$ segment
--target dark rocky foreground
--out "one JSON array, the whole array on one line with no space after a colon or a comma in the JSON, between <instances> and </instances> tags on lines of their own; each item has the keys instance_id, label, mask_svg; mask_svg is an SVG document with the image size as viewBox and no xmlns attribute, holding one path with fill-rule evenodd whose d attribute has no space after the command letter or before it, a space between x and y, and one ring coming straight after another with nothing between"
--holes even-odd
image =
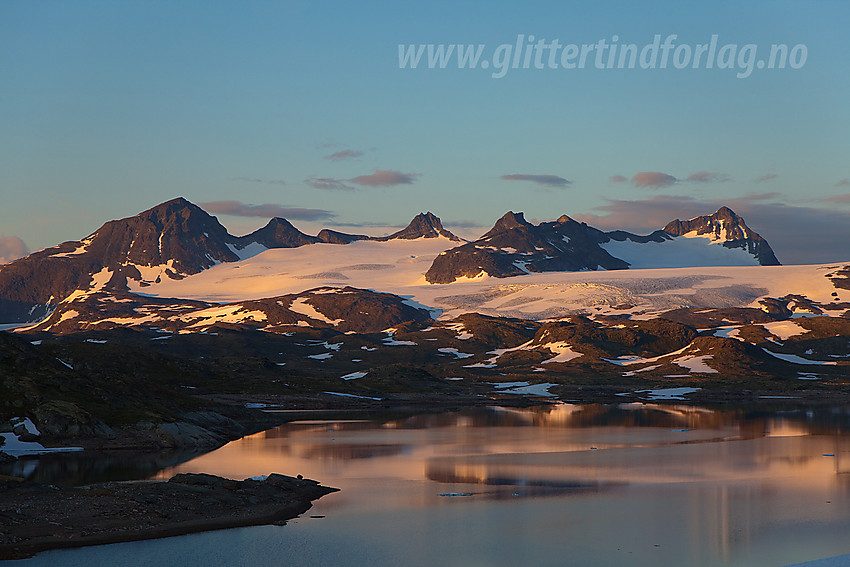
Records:
<instances>
[{"instance_id":1,"label":"dark rocky foreground","mask_svg":"<svg viewBox=\"0 0 850 567\"><path fill-rule=\"evenodd\" d=\"M205 474L180 474L168 481L112 482L72 488L64 488L0 477L0 560L27 557L44 550L150 539L218 529L277 523L296 517L309 509L312 501L339 489L320 486L317 481L272 474L265 481L253 480L236 481Z\"/></svg>"}]
</instances>

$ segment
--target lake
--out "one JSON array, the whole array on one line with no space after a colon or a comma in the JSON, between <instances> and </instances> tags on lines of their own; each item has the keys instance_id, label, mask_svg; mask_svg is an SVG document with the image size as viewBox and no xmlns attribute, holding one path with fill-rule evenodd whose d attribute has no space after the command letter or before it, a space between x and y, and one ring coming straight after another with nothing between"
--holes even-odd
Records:
<instances>
[{"instance_id":1,"label":"lake","mask_svg":"<svg viewBox=\"0 0 850 567\"><path fill-rule=\"evenodd\" d=\"M320 499L307 514L284 525L234 529L159 540L44 553L9 565L160 565L307 566L321 565L418 566L615 565L776 566L850 553L850 408L709 408L664 404L578 405L559 404L521 409L493 407L421 415L341 413L292 414L292 423L229 443L220 449L155 473L161 479L182 472L206 472L238 479L276 472L309 477L343 490Z\"/></svg>"}]
</instances>

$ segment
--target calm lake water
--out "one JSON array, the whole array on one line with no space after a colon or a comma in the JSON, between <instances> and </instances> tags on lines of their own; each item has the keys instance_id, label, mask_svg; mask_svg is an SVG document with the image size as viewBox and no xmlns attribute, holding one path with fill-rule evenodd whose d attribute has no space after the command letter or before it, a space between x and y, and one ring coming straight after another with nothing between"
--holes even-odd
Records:
<instances>
[{"instance_id":1,"label":"calm lake water","mask_svg":"<svg viewBox=\"0 0 850 567\"><path fill-rule=\"evenodd\" d=\"M123 565L380 566L655 565L782 565L850 553L850 408L778 411L716 410L690 406L635 404L613 406L560 404L527 409L479 408L447 413L409 416L346 414L314 414L269 431L238 440L216 451L156 473L163 479L179 472L206 472L239 479L274 472L313 478L343 491L321 498L307 514L282 526L243 528L159 540L44 553L32 559L8 564L64 566Z\"/></svg>"}]
</instances>

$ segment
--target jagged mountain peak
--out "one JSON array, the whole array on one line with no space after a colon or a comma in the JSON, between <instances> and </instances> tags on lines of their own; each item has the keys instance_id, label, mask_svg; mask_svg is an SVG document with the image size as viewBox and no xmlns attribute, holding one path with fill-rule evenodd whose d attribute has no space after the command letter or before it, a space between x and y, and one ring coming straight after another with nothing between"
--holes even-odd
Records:
<instances>
[{"instance_id":1,"label":"jagged mountain peak","mask_svg":"<svg viewBox=\"0 0 850 567\"><path fill-rule=\"evenodd\" d=\"M85 253L97 259L102 266L110 266L129 263L145 266L154 266L172 263L176 273L193 274L220 262L238 259L227 245L233 239L215 217L181 196L160 204L134 216L108 222L89 237Z\"/></svg>"},{"instance_id":2,"label":"jagged mountain peak","mask_svg":"<svg viewBox=\"0 0 850 567\"><path fill-rule=\"evenodd\" d=\"M524 227L530 227L534 225L525 220L524 213L520 212L517 213L510 211L498 219L494 225L482 238L487 238L508 230Z\"/></svg>"},{"instance_id":3,"label":"jagged mountain peak","mask_svg":"<svg viewBox=\"0 0 850 567\"><path fill-rule=\"evenodd\" d=\"M673 236L698 237L708 238L714 243L719 243L728 248L739 248L744 250L758 261L762 265L776 265L780 264L767 241L754 231L748 227L744 219L727 206L722 206L713 214L700 216L684 221L677 219L669 223L664 227L663 231Z\"/></svg>"},{"instance_id":4,"label":"jagged mountain peak","mask_svg":"<svg viewBox=\"0 0 850 567\"><path fill-rule=\"evenodd\" d=\"M738 215L728 207L722 206L713 214L700 216L684 221L677 219L667 224L663 230L671 235L680 236L693 232L699 235L714 234L716 240L735 240L749 238L752 232L747 226L743 218Z\"/></svg>"},{"instance_id":5,"label":"jagged mountain peak","mask_svg":"<svg viewBox=\"0 0 850 567\"><path fill-rule=\"evenodd\" d=\"M376 240L410 239L425 238L435 238L442 236L454 241L461 241L461 239L449 231L443 228L440 218L430 212L424 213L420 213L413 218L406 228L388 236Z\"/></svg>"},{"instance_id":6,"label":"jagged mountain peak","mask_svg":"<svg viewBox=\"0 0 850 567\"><path fill-rule=\"evenodd\" d=\"M251 242L256 242L267 248L288 248L299 247L307 244L311 244L321 241L318 237L310 236L305 234L299 230L283 217L273 217L265 226L241 238L240 243L244 245Z\"/></svg>"}]
</instances>

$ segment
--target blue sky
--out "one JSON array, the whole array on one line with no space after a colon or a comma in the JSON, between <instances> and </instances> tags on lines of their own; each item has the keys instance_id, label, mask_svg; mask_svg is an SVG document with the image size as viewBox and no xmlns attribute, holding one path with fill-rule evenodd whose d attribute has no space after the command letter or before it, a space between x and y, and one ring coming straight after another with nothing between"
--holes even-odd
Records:
<instances>
[{"instance_id":1,"label":"blue sky","mask_svg":"<svg viewBox=\"0 0 850 567\"><path fill-rule=\"evenodd\" d=\"M128 1L49 2L4 0L0 4L0 188L0 258L83 237L110 219L128 216L179 195L204 205L237 235L266 223L269 212L283 214L307 232L334 225L354 225L351 230L403 225L418 212L431 210L448 225L489 226L507 210L524 211L527 219L551 220L565 213L599 227L649 232L673 219L708 214L727 203L772 244L781 262L846 261L845 243L850 241L850 72L850 53L846 41L850 7L846 2L715 2L698 6L677 2L655 2L651 11L634 2L537 2L527 7L505 2L373 2L262 2L236 3ZM674 46L705 44L716 34L719 46L756 44L759 59L775 44L804 45L807 58L799 68L753 70L747 78L738 78L741 68L657 68L511 69L497 80L490 69L399 69L398 44L482 44L489 63L499 44L514 44L520 34L563 44L632 43L640 47L675 33Z\"/></svg>"}]
</instances>

